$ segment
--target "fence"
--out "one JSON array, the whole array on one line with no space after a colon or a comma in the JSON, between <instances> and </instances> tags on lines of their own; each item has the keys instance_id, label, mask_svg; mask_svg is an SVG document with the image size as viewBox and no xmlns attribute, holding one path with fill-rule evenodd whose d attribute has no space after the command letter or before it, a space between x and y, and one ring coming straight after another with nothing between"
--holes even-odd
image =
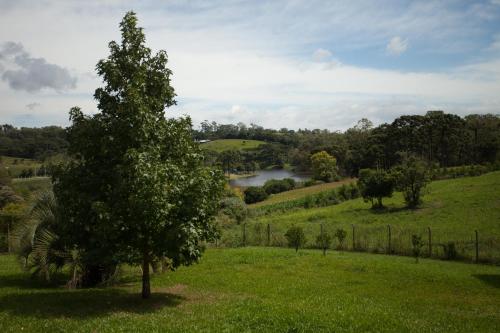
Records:
<instances>
[{"instance_id":1,"label":"fence","mask_svg":"<svg viewBox=\"0 0 500 333\"><path fill-rule=\"evenodd\" d=\"M486 263L500 265L500 237L476 230L466 233L450 234L449 230L427 227L406 227L396 226L344 225L340 227L336 225L317 223L296 224L302 227L306 236L306 243L304 248L315 249L322 249L323 245L318 236L325 233L330 236L331 242L326 249L362 252L381 253L408 256L414 256L414 247L412 241L412 235L420 236L422 241L418 247L422 257L480 263ZM244 223L238 227L224 230L220 239L215 245L221 247L260 246L287 247L288 243L285 234L286 230L278 225L274 226L270 224L254 223ZM344 229L346 236L342 243L334 236L337 229Z\"/></svg>"}]
</instances>

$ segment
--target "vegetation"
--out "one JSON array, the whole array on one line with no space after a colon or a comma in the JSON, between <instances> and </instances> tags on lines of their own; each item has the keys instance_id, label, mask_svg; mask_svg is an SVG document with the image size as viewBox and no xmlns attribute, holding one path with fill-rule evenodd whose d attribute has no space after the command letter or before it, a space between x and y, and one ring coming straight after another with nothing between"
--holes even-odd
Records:
<instances>
[{"instance_id":1,"label":"vegetation","mask_svg":"<svg viewBox=\"0 0 500 333\"><path fill-rule=\"evenodd\" d=\"M327 182L338 180L337 170L336 159L325 151L320 152L316 153L311 156L311 164L313 175L315 179L320 180Z\"/></svg>"},{"instance_id":2,"label":"vegetation","mask_svg":"<svg viewBox=\"0 0 500 333\"><path fill-rule=\"evenodd\" d=\"M215 140L204 143L201 146L201 148L214 151L220 153L224 151L233 150L253 150L258 148L266 142L259 140L230 139L218 139L220 140Z\"/></svg>"},{"instance_id":3,"label":"vegetation","mask_svg":"<svg viewBox=\"0 0 500 333\"><path fill-rule=\"evenodd\" d=\"M141 276L139 268L124 268L121 283L106 289L69 290L62 288L44 288L27 279L13 256L0 256L0 332L34 332L61 331L84 332L98 331L103 332L129 331L140 332L160 331L185 332L257 331L266 332L331 332L335 331L356 332L372 331L385 332L495 332L500 324L498 308L500 308L499 267L467 264L421 259L419 266L409 258L393 256L337 253L323 257L318 251L304 250L296 255L294 250L274 248L243 248L239 249L208 250L199 264L182 268L164 275L153 275L152 280L155 287L150 300L137 299Z\"/></svg>"},{"instance_id":4,"label":"vegetation","mask_svg":"<svg viewBox=\"0 0 500 333\"><path fill-rule=\"evenodd\" d=\"M289 228L285 234L289 246L295 248L296 253L297 252L299 248L304 246L307 240L306 239L304 232L302 228L297 226L291 226L293 227Z\"/></svg>"},{"instance_id":5,"label":"vegetation","mask_svg":"<svg viewBox=\"0 0 500 333\"><path fill-rule=\"evenodd\" d=\"M393 193L394 189L394 180L390 174L384 170L380 169L373 170L371 169L361 169L359 175L358 186L360 190L361 195L366 202L369 201L371 202L372 208L382 208L383 206L382 199L385 197L391 197Z\"/></svg>"},{"instance_id":6,"label":"vegetation","mask_svg":"<svg viewBox=\"0 0 500 333\"><path fill-rule=\"evenodd\" d=\"M259 187L253 186L245 189L244 193L245 199L245 203L250 204L265 200L268 196L267 192L265 191L263 187Z\"/></svg>"},{"instance_id":7,"label":"vegetation","mask_svg":"<svg viewBox=\"0 0 500 333\"><path fill-rule=\"evenodd\" d=\"M356 229L356 247L360 250L387 253L387 226L391 225L392 237L392 251L411 256L411 234L422 235L427 244L428 226L432 232L432 256L440 258L456 258L470 261L474 260L474 229L479 231L479 261L500 262L500 236L498 200L491 200L500 194L500 172L496 171L475 177L452 179L431 182L428 186L428 193L419 209L407 209L402 193L395 193L392 198L385 200L385 208L381 210L370 210L361 198L345 201L338 204L324 207L305 209L292 209L283 202L280 210L267 210L265 214L260 214L249 220L247 230L252 230L252 224L270 225L272 243L276 246L282 246L279 238L292 226L301 226L307 237L314 240L320 232L320 223L326 232L334 234L336 229L342 228L347 232L346 245L352 249L352 224ZM227 230L222 239L237 238L242 232L238 229ZM308 243L305 247L315 247L316 244ZM258 209L272 208L272 204ZM334 242L334 248L340 243Z\"/></svg>"},{"instance_id":8,"label":"vegetation","mask_svg":"<svg viewBox=\"0 0 500 333\"><path fill-rule=\"evenodd\" d=\"M97 64L97 72L103 79L105 86L96 90L95 94L100 112L87 117L76 107L69 112L72 124L68 129L68 153L72 160L54 171L54 191L61 223L55 223L54 232L66 252L77 250L82 269L81 283L85 286L95 285L109 278L120 263L141 264L143 273L142 298L150 297L150 264L168 257L172 268L193 263L199 259L203 250L202 242L215 239L216 233L213 217L216 213L224 182L222 173L204 166L201 152L192 138L190 118L166 119L164 109L174 104L174 91L170 84L171 71L167 67L167 54L161 50L155 55L144 45L145 37L134 13L128 12L120 25L122 36L121 44L110 42L110 56Z\"/></svg>"},{"instance_id":9,"label":"vegetation","mask_svg":"<svg viewBox=\"0 0 500 333\"><path fill-rule=\"evenodd\" d=\"M263 187L267 194L272 195L270 194L275 194L287 191L289 191L295 188L296 184L295 180L290 178L287 178L279 180L275 179L267 180Z\"/></svg>"},{"instance_id":10,"label":"vegetation","mask_svg":"<svg viewBox=\"0 0 500 333\"><path fill-rule=\"evenodd\" d=\"M393 176L395 179L396 189L402 192L406 203L408 207L413 208L417 206L421 203L421 193L429 181L429 177L427 169L423 162L414 156L404 156L401 164L393 169Z\"/></svg>"},{"instance_id":11,"label":"vegetation","mask_svg":"<svg viewBox=\"0 0 500 333\"><path fill-rule=\"evenodd\" d=\"M250 205L250 208L255 208L270 205L292 201L298 199L302 199L308 196L314 195L319 193L324 192L353 183L353 178L347 178L337 182L325 183L297 188L284 192L271 195L265 200L254 204ZM346 186L347 189L350 186Z\"/></svg>"}]
</instances>

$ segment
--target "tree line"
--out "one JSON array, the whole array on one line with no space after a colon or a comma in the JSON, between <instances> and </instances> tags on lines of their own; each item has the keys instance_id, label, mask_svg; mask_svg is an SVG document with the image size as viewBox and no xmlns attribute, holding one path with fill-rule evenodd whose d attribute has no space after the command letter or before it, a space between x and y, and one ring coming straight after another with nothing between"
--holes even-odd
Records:
<instances>
[{"instance_id":1,"label":"tree line","mask_svg":"<svg viewBox=\"0 0 500 333\"><path fill-rule=\"evenodd\" d=\"M489 164L498 163L500 156L500 116L492 114L473 114L462 117L442 111L429 111L424 115L406 115L398 117L391 123L385 123L375 127L369 119L362 119L353 127L343 132L316 129L312 130L305 129L291 130L285 128L278 130L268 129L252 124L248 127L244 124L226 125L204 121L194 135L198 139L227 139L231 138L263 140L268 143L260 147L259 151L242 151L227 153L221 156L214 152L209 152L212 161L223 160L225 165L236 170L244 170L250 161L258 163L260 168L272 166L281 167L287 163L292 165L299 171L312 171L311 156L316 153L325 151L336 158L340 174L352 176L357 176L360 169L377 167L387 169L401 163L401 153L416 155L429 166L439 168L473 164Z\"/></svg>"}]
</instances>

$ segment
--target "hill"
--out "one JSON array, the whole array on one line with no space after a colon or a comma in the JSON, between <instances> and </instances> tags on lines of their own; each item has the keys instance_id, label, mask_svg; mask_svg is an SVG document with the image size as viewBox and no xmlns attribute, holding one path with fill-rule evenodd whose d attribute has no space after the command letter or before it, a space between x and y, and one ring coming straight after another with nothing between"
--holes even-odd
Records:
<instances>
[{"instance_id":1,"label":"hill","mask_svg":"<svg viewBox=\"0 0 500 333\"><path fill-rule=\"evenodd\" d=\"M211 150L218 152L221 152L227 150L250 150L258 148L261 145L266 143L264 141L254 140L230 139L220 139L201 144L201 148Z\"/></svg>"},{"instance_id":2,"label":"hill","mask_svg":"<svg viewBox=\"0 0 500 333\"><path fill-rule=\"evenodd\" d=\"M268 199L254 204L249 205L249 208L253 208L262 207L268 205L279 203L291 200L299 199L309 195L315 194L329 190L334 189L343 185L348 184L356 180L351 178L347 178L337 182L325 183L296 189L271 195Z\"/></svg>"},{"instance_id":3,"label":"hill","mask_svg":"<svg viewBox=\"0 0 500 333\"><path fill-rule=\"evenodd\" d=\"M280 212L255 217L246 224L246 241L250 244L265 243L265 225L269 223L272 231L272 245L287 245L283 235L291 225L301 226L305 231L309 247L314 247L316 237L320 232L320 224L324 224L324 230L332 236L339 227L347 231L346 246L352 248L352 225L355 225L356 246L361 250L377 252L386 252L388 245L388 225L391 225L392 250L404 254L411 251L411 238L413 234L421 235L426 242L428 234L428 227L431 227L431 239L433 255L442 256L448 243L452 241L457 256L471 259L474 254L475 229L479 233L480 255L483 260L500 262L500 172L497 171L480 176L431 182L427 189L423 204L419 209L412 210L404 208L404 203L401 193L396 193L392 198L384 200L385 210L372 210L369 203L365 203L361 198L322 208L302 209ZM226 232L225 239L228 243L242 241L241 226L236 226L231 230ZM399 245L402 252L396 251ZM339 245L334 242L334 247Z\"/></svg>"}]
</instances>

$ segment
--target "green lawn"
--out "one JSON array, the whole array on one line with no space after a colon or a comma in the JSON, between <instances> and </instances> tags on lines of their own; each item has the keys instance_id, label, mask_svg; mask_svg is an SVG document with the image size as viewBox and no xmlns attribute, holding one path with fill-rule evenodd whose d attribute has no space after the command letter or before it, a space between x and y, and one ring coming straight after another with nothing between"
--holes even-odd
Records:
<instances>
[{"instance_id":1,"label":"green lawn","mask_svg":"<svg viewBox=\"0 0 500 333\"><path fill-rule=\"evenodd\" d=\"M478 229L480 246L480 258L485 261L500 262L500 172L493 172L477 177L473 177L435 181L428 186L422 207L415 210L406 209L401 194L397 192L393 198L385 199L384 204L388 207L383 211L372 211L369 203L364 203L361 198L344 202L340 204L321 208L301 209L274 213L253 218L246 223L246 244L265 244L267 240L266 225L271 224L272 245L287 245L283 235L290 226L298 225L304 228L308 240L307 247L315 246L315 240L320 231L320 224L324 224L324 229L332 235L338 227L347 231L346 246L352 247L352 225L356 225L356 241L372 252L386 252L388 235L387 225L391 225L392 246L402 248L397 253L411 252L411 234L420 234L426 242L430 226L432 233L433 255L440 257L445 253L442 245L450 241L454 242L460 255L466 260L471 260L474 254L474 231ZM231 246L242 242L242 226L234 226L223 234L223 244ZM339 244L334 242L334 247Z\"/></svg>"},{"instance_id":2,"label":"green lawn","mask_svg":"<svg viewBox=\"0 0 500 333\"><path fill-rule=\"evenodd\" d=\"M60 287L44 288L34 285L20 271L17 263L12 256L0 256L0 332L11 332L214 332L498 332L500 325L500 267L466 264L423 259L417 265L412 258L392 256L329 252L325 258L316 250L303 250L296 254L293 250L272 248L209 249L199 264L154 277L152 281L153 297L145 302L139 298L139 270L129 269L121 285L105 289L69 290Z\"/></svg>"},{"instance_id":3,"label":"green lawn","mask_svg":"<svg viewBox=\"0 0 500 333\"><path fill-rule=\"evenodd\" d=\"M308 195L316 194L321 192L330 190L355 181L355 180L351 178L347 178L337 182L327 183L301 188L296 189L271 195L268 199L254 204L249 205L249 208L254 208L283 202L302 198Z\"/></svg>"},{"instance_id":4,"label":"green lawn","mask_svg":"<svg viewBox=\"0 0 500 333\"><path fill-rule=\"evenodd\" d=\"M264 141L254 140L229 139L228 139L219 139L221 140L216 140L204 143L200 146L204 149L213 150L217 152L221 152L227 150L250 150L258 148L261 145L266 143Z\"/></svg>"}]
</instances>

